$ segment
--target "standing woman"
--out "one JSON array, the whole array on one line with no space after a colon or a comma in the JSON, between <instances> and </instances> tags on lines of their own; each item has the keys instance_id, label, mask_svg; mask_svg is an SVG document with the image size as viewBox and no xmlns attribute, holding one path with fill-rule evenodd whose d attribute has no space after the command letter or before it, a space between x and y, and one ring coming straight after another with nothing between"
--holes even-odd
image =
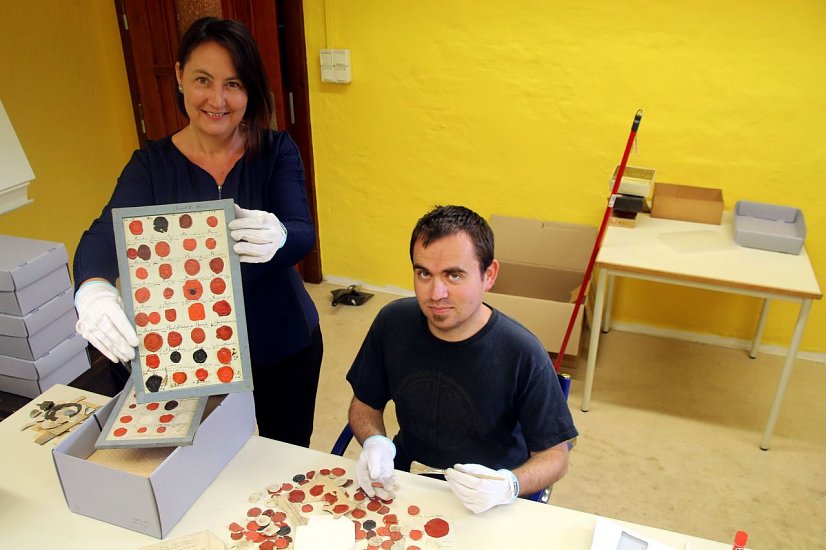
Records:
<instances>
[{"instance_id":1,"label":"standing woman","mask_svg":"<svg viewBox=\"0 0 826 550\"><path fill-rule=\"evenodd\" d=\"M323 347L317 311L294 267L312 248L316 237L307 202L304 173L297 147L286 133L269 129L274 106L258 49L248 29L237 21L203 18L194 22L181 39L176 66L180 107L190 121L181 131L156 141L148 141L144 148L135 152L119 178L110 201L82 237L74 259L75 301L79 316L77 331L113 362L133 359L138 339L114 286L118 273L111 209L231 198L235 201L236 219L228 225L240 259L259 435L309 447Z\"/></svg>"}]
</instances>

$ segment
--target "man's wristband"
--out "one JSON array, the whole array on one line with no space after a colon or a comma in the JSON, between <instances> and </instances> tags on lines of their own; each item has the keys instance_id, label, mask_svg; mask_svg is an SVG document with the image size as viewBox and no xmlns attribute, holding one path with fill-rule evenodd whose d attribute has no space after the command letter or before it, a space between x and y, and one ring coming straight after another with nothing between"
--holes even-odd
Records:
<instances>
[{"instance_id":1,"label":"man's wristband","mask_svg":"<svg viewBox=\"0 0 826 550\"><path fill-rule=\"evenodd\" d=\"M362 447L365 448L367 447L370 440L375 440L376 444L380 444L384 446L388 446L392 451L392 455L394 459L396 454L396 449L395 445L392 440L383 435L376 434L371 436L370 436L364 440Z\"/></svg>"},{"instance_id":2,"label":"man's wristband","mask_svg":"<svg viewBox=\"0 0 826 550\"><path fill-rule=\"evenodd\" d=\"M497 472L501 474L511 483L513 494L508 503L509 504L513 502L518 498L520 491L520 487L518 479L516 475L512 471L505 469L501 469Z\"/></svg>"}]
</instances>

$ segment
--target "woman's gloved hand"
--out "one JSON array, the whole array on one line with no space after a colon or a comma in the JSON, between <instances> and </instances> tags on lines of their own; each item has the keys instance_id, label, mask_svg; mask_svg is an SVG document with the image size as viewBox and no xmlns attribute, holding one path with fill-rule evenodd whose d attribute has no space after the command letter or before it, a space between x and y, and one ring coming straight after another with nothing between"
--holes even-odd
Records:
<instances>
[{"instance_id":1,"label":"woman's gloved hand","mask_svg":"<svg viewBox=\"0 0 826 550\"><path fill-rule=\"evenodd\" d=\"M478 514L500 504L509 504L515 501L519 493L519 483L514 473L506 469L494 470L478 464L457 464L452 468L448 468L445 472L445 478L450 488L468 509ZM480 478L474 473L496 478L492 479Z\"/></svg>"},{"instance_id":2,"label":"woman's gloved hand","mask_svg":"<svg viewBox=\"0 0 826 550\"><path fill-rule=\"evenodd\" d=\"M236 219L228 223L231 237L236 241L232 249L239 255L240 262L255 263L264 263L269 261L286 242L287 232L284 226L273 213L259 210L249 210L241 208L236 203L235 207Z\"/></svg>"},{"instance_id":3,"label":"woman's gloved hand","mask_svg":"<svg viewBox=\"0 0 826 550\"><path fill-rule=\"evenodd\" d=\"M395 446L387 437L380 435L373 435L364 441L363 448L358 460L356 468L356 476L360 487L370 497L376 496L384 500L389 500L394 498L398 485L394 472L394 459L396 452Z\"/></svg>"},{"instance_id":4,"label":"woman's gloved hand","mask_svg":"<svg viewBox=\"0 0 826 550\"><path fill-rule=\"evenodd\" d=\"M123 308L122 301L117 289L107 282L99 279L83 283L74 296L79 319L76 325L76 331L110 360L114 362L127 362L135 357L135 348L139 343L135 329L127 318Z\"/></svg>"}]
</instances>

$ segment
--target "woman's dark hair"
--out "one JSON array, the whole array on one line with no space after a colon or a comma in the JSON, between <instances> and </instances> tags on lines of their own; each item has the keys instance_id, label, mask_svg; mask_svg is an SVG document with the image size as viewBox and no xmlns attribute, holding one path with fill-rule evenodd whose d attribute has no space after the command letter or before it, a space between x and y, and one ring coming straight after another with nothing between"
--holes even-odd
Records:
<instances>
[{"instance_id":1,"label":"woman's dark hair","mask_svg":"<svg viewBox=\"0 0 826 550\"><path fill-rule=\"evenodd\" d=\"M213 42L225 48L228 52L240 79L248 95L247 105L243 120L246 127L246 150L248 155L254 155L261 150L270 125L273 111L273 102L262 60L256 44L248 29L242 23L233 20L204 17L193 22L180 41L177 60L182 70L193 50L204 43ZM178 94L178 108L187 116L182 94Z\"/></svg>"},{"instance_id":2,"label":"woman's dark hair","mask_svg":"<svg viewBox=\"0 0 826 550\"><path fill-rule=\"evenodd\" d=\"M463 206L447 205L449 206L437 206L432 210L419 219L412 233L409 250L411 261L413 261L413 251L415 243L420 240L424 247L437 240L458 233L463 232L468 235L475 249L480 266L482 275L494 260L494 236L490 227L484 219L475 212Z\"/></svg>"}]
</instances>

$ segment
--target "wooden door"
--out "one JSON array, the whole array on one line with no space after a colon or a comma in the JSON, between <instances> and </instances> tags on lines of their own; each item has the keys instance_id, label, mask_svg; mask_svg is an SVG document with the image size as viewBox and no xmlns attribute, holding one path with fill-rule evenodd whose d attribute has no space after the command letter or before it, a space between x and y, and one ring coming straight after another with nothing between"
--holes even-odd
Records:
<instances>
[{"instance_id":1,"label":"wooden door","mask_svg":"<svg viewBox=\"0 0 826 550\"><path fill-rule=\"evenodd\" d=\"M308 200L318 235L317 213L309 119L306 57L305 52L302 2L293 0L115 0L138 137L141 146L147 140L154 140L178 131L188 123L177 107L177 85L174 68L179 39L191 22L200 17L213 16L239 20L249 28L260 49L270 86L274 94L275 114L274 127L287 131L297 143L305 169ZM297 267L305 281L313 283L322 282L319 241Z\"/></svg>"}]
</instances>

